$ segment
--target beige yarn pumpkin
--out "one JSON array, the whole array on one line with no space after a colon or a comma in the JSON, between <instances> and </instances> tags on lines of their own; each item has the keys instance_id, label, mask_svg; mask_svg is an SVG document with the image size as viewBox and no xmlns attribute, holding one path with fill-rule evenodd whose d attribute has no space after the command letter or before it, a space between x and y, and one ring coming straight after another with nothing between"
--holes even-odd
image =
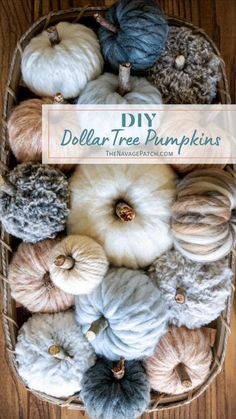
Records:
<instances>
[{"instance_id":1,"label":"beige yarn pumpkin","mask_svg":"<svg viewBox=\"0 0 236 419\"><path fill-rule=\"evenodd\" d=\"M29 310L33 312L50 313L54 313L65 310L72 306L74 302L74 296L67 294L52 283L50 274L49 273L50 255L53 248L56 244L58 240L44 240L35 244L23 243L20 244L14 256L9 268L8 279L10 283L12 297L18 302L25 306Z\"/></svg>"},{"instance_id":2,"label":"beige yarn pumpkin","mask_svg":"<svg viewBox=\"0 0 236 419\"><path fill-rule=\"evenodd\" d=\"M52 257L52 262L50 268L51 277L55 285L62 289L64 291L75 295L80 294L89 294L101 282L107 271L108 267L108 262L102 247L99 244L89 237L77 235L71 235L62 240L53 250Z\"/></svg>"},{"instance_id":3,"label":"beige yarn pumpkin","mask_svg":"<svg viewBox=\"0 0 236 419\"><path fill-rule=\"evenodd\" d=\"M175 247L186 257L195 261L202 262L211 262L221 259L229 253L234 245L235 241L235 224L236 188L236 178L233 173L227 172L220 169L211 168L192 172L185 176L179 184L177 190L177 197L172 209L172 230Z\"/></svg>"},{"instance_id":4,"label":"beige yarn pumpkin","mask_svg":"<svg viewBox=\"0 0 236 419\"><path fill-rule=\"evenodd\" d=\"M212 353L210 336L205 329L200 329L190 330L184 327L179 327L172 326L165 336L161 338L155 349L154 355L144 361L146 369L152 389L161 393L174 394L180 394L193 389L203 383L209 373L212 360Z\"/></svg>"}]
</instances>

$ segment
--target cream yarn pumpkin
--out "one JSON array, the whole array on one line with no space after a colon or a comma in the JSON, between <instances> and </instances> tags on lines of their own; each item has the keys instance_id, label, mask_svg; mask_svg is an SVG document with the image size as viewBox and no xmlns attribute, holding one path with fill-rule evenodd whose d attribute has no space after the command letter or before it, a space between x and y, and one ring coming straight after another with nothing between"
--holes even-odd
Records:
<instances>
[{"instance_id":1,"label":"cream yarn pumpkin","mask_svg":"<svg viewBox=\"0 0 236 419\"><path fill-rule=\"evenodd\" d=\"M42 392L55 397L64 398L68 397L81 390L81 382L84 372L89 368L94 365L96 357L92 348L81 332L81 330L75 322L73 311L66 311L68 312L53 314L35 314L24 323L18 335L15 351L19 374L26 384L30 389Z\"/></svg>"},{"instance_id":2,"label":"cream yarn pumpkin","mask_svg":"<svg viewBox=\"0 0 236 419\"><path fill-rule=\"evenodd\" d=\"M180 394L191 390L200 385L204 382L210 371L210 367L212 360L212 354L209 334L203 329L190 330L184 327L179 328L172 326L165 336L160 340L156 347L155 352L152 356L146 359L144 363L152 389L159 392L170 394Z\"/></svg>"},{"instance_id":3,"label":"cream yarn pumpkin","mask_svg":"<svg viewBox=\"0 0 236 419\"><path fill-rule=\"evenodd\" d=\"M125 266L133 268L143 267L148 265L172 245L172 239L169 226L171 207L175 193L175 173L168 165L82 165L78 166L69 181L71 193L71 209L68 221L68 229L70 234L79 234L91 236L102 245L111 263L117 266Z\"/></svg>"},{"instance_id":4,"label":"cream yarn pumpkin","mask_svg":"<svg viewBox=\"0 0 236 419\"><path fill-rule=\"evenodd\" d=\"M235 214L234 210L236 205L236 177L232 174L219 169L212 168L194 171L185 176L179 184L177 190L176 202L173 206L172 229L175 247L186 257L195 261L206 262L214 261L222 258L230 252L235 242Z\"/></svg>"},{"instance_id":5,"label":"cream yarn pumpkin","mask_svg":"<svg viewBox=\"0 0 236 419\"><path fill-rule=\"evenodd\" d=\"M60 91L65 98L76 97L90 80L94 79L101 74L103 67L103 61L98 40L94 32L89 28L80 24L74 24L66 22L60 22L54 27L49 28L32 39L26 47L23 52L21 68L23 79L27 86L36 94L40 96L53 96Z\"/></svg>"},{"instance_id":6,"label":"cream yarn pumpkin","mask_svg":"<svg viewBox=\"0 0 236 419\"><path fill-rule=\"evenodd\" d=\"M64 291L75 295L78 294L88 294L99 284L105 275L108 268L108 262L105 254L101 246L92 239L85 236L73 235L67 237L55 246L52 253L50 271L53 283Z\"/></svg>"},{"instance_id":7,"label":"cream yarn pumpkin","mask_svg":"<svg viewBox=\"0 0 236 419\"><path fill-rule=\"evenodd\" d=\"M40 312L53 313L65 310L72 306L74 302L74 297L71 295L66 293L59 288L52 282L52 278L49 272L52 251L58 240L45 240L35 244L21 243L13 257L9 267L8 278L10 284L12 297L18 302L25 306L29 310L33 312Z\"/></svg>"}]
</instances>

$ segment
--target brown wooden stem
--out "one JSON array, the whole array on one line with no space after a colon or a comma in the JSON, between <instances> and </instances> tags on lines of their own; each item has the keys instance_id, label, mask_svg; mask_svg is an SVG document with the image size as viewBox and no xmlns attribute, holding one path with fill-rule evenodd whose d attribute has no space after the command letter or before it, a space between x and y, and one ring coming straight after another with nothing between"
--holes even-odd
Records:
<instances>
[{"instance_id":1,"label":"brown wooden stem","mask_svg":"<svg viewBox=\"0 0 236 419\"><path fill-rule=\"evenodd\" d=\"M190 377L186 369L186 367L183 363L179 363L175 368L175 372L176 372L180 380L182 385L186 388L190 388L192 386L192 382Z\"/></svg>"},{"instance_id":2,"label":"brown wooden stem","mask_svg":"<svg viewBox=\"0 0 236 419\"><path fill-rule=\"evenodd\" d=\"M16 195L16 187L8 180L6 176L2 175L0 175L0 190L4 192L8 195L13 197L14 196Z\"/></svg>"},{"instance_id":3,"label":"brown wooden stem","mask_svg":"<svg viewBox=\"0 0 236 419\"><path fill-rule=\"evenodd\" d=\"M122 201L121 201L116 204L116 209L115 207L116 214L120 219L121 221L126 222L132 221L135 217L135 212L133 208L126 203Z\"/></svg>"},{"instance_id":4,"label":"brown wooden stem","mask_svg":"<svg viewBox=\"0 0 236 419\"><path fill-rule=\"evenodd\" d=\"M54 265L62 269L69 270L73 268L75 263L75 261L71 256L67 255L68 256L63 255L58 255L54 261Z\"/></svg>"},{"instance_id":5,"label":"brown wooden stem","mask_svg":"<svg viewBox=\"0 0 236 419\"><path fill-rule=\"evenodd\" d=\"M117 93L122 96L123 96L129 92L131 91L131 79L130 81L131 64L129 63L119 64L119 67L118 86Z\"/></svg>"},{"instance_id":6,"label":"brown wooden stem","mask_svg":"<svg viewBox=\"0 0 236 419\"><path fill-rule=\"evenodd\" d=\"M116 33L118 32L118 28L104 17L99 13L95 13L94 16L95 20L103 27L114 33Z\"/></svg>"},{"instance_id":7,"label":"brown wooden stem","mask_svg":"<svg viewBox=\"0 0 236 419\"><path fill-rule=\"evenodd\" d=\"M176 291L175 297L175 301L179 304L184 304L186 300L186 295L185 291L181 288L178 288Z\"/></svg>"},{"instance_id":8,"label":"brown wooden stem","mask_svg":"<svg viewBox=\"0 0 236 419\"><path fill-rule=\"evenodd\" d=\"M53 104L65 104L66 102L64 99L64 98L62 94L58 92L54 97L53 102Z\"/></svg>"},{"instance_id":9,"label":"brown wooden stem","mask_svg":"<svg viewBox=\"0 0 236 419\"><path fill-rule=\"evenodd\" d=\"M114 376L117 380L121 380L124 377L125 373L125 358L123 357L121 357L119 362L117 364L112 370L112 372Z\"/></svg>"},{"instance_id":10,"label":"brown wooden stem","mask_svg":"<svg viewBox=\"0 0 236 419\"><path fill-rule=\"evenodd\" d=\"M97 336L104 330L108 327L108 322L103 316L92 323L89 329L86 333L86 338L87 338L89 342L91 342L96 339Z\"/></svg>"},{"instance_id":11,"label":"brown wooden stem","mask_svg":"<svg viewBox=\"0 0 236 419\"><path fill-rule=\"evenodd\" d=\"M55 26L52 26L48 28L47 31L48 38L51 44L51 46L52 46L56 45L60 43L60 40L59 35L57 29Z\"/></svg>"},{"instance_id":12,"label":"brown wooden stem","mask_svg":"<svg viewBox=\"0 0 236 419\"><path fill-rule=\"evenodd\" d=\"M61 345L57 344L52 344L48 349L48 353L52 356L58 359L63 360L69 360L73 359L73 355L72 357Z\"/></svg>"},{"instance_id":13,"label":"brown wooden stem","mask_svg":"<svg viewBox=\"0 0 236 419\"><path fill-rule=\"evenodd\" d=\"M175 67L177 70L181 70L183 69L185 65L185 61L186 61L184 56L182 55L178 55L175 59Z\"/></svg>"}]
</instances>

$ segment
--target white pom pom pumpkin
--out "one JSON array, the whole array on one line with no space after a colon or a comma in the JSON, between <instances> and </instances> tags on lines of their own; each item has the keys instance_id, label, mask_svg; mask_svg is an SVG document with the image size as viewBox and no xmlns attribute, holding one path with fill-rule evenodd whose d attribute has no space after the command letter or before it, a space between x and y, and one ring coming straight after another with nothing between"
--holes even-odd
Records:
<instances>
[{"instance_id":1,"label":"white pom pom pumpkin","mask_svg":"<svg viewBox=\"0 0 236 419\"><path fill-rule=\"evenodd\" d=\"M80 294L88 294L99 284L105 275L108 267L108 262L105 254L101 246L92 239L84 236L73 235L67 237L55 246L52 253L52 263L50 269L51 278L56 285L64 291L75 295Z\"/></svg>"},{"instance_id":2,"label":"white pom pom pumpkin","mask_svg":"<svg viewBox=\"0 0 236 419\"><path fill-rule=\"evenodd\" d=\"M125 266L133 268L144 267L148 265L172 245L172 238L169 225L172 204L175 193L175 173L168 165L79 165L70 179L71 201L71 209L68 222L68 229L71 234L78 234L87 235L93 238L103 246L109 260L116 266Z\"/></svg>"},{"instance_id":3,"label":"white pom pom pumpkin","mask_svg":"<svg viewBox=\"0 0 236 419\"><path fill-rule=\"evenodd\" d=\"M96 358L91 346L83 335L81 330L75 322L73 311L69 311L64 313L50 314L37 314L32 316L21 328L18 336L15 351L19 374L30 389L42 392L55 397L68 397L81 390L81 382L83 374L87 369L94 365Z\"/></svg>"},{"instance_id":4,"label":"white pom pom pumpkin","mask_svg":"<svg viewBox=\"0 0 236 419\"><path fill-rule=\"evenodd\" d=\"M35 93L40 96L53 96L60 91L65 98L76 97L90 80L94 79L101 74L103 66L103 61L98 40L94 32L89 28L80 24L74 24L66 22L60 22L54 27L49 28L32 39L23 51L22 62L21 66L23 79L27 86Z\"/></svg>"}]
</instances>

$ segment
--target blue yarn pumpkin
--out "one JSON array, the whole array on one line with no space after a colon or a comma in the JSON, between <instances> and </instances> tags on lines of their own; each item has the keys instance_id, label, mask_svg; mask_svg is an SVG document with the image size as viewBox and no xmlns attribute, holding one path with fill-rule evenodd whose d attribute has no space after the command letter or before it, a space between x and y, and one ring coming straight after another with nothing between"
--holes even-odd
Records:
<instances>
[{"instance_id":1,"label":"blue yarn pumpkin","mask_svg":"<svg viewBox=\"0 0 236 419\"><path fill-rule=\"evenodd\" d=\"M124 362L122 359L118 364L104 359L99 359L93 367L89 368L85 373L82 382L82 390L80 394L90 417L94 419L133 419L141 415L148 405L150 397L150 388L144 368L141 362L137 361ZM122 363L124 368L122 373Z\"/></svg>"},{"instance_id":2,"label":"blue yarn pumpkin","mask_svg":"<svg viewBox=\"0 0 236 419\"><path fill-rule=\"evenodd\" d=\"M138 72L144 70L153 65L160 55L166 41L168 32L168 25L163 13L159 6L152 0L145 1L143 0L121 0L108 10L106 16L107 21L113 24L118 31L114 32L102 26L99 30L99 36L103 54L105 59L111 66L114 70L118 70L119 64L127 62L131 63L133 72Z\"/></svg>"}]
</instances>

